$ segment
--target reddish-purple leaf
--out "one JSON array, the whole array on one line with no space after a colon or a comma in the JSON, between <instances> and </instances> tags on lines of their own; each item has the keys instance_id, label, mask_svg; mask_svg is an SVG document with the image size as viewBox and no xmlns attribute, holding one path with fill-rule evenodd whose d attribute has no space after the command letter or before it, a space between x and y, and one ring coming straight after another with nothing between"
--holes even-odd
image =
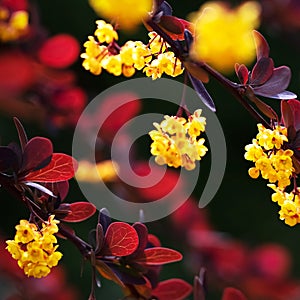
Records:
<instances>
[{"instance_id":1,"label":"reddish-purple leaf","mask_svg":"<svg viewBox=\"0 0 300 300\"><path fill-rule=\"evenodd\" d=\"M159 25L164 29L174 34L182 34L184 30L184 26L183 25L178 18L169 15L165 15L160 18L160 20Z\"/></svg>"},{"instance_id":2,"label":"reddish-purple leaf","mask_svg":"<svg viewBox=\"0 0 300 300\"><path fill-rule=\"evenodd\" d=\"M111 223L107 229L105 237L105 245L103 250L102 255L127 256L133 253L137 249L139 242L138 234L134 228L128 224L123 222L115 222Z\"/></svg>"},{"instance_id":3,"label":"reddish-purple leaf","mask_svg":"<svg viewBox=\"0 0 300 300\"><path fill-rule=\"evenodd\" d=\"M69 214L64 218L62 220L66 222L78 222L83 221L89 218L96 212L96 208L92 203L88 202L74 202L76 203L71 203L69 206L69 210L70 210Z\"/></svg>"},{"instance_id":4,"label":"reddish-purple leaf","mask_svg":"<svg viewBox=\"0 0 300 300\"><path fill-rule=\"evenodd\" d=\"M53 148L52 143L49 139L41 137L35 137L28 141L24 148L22 166L20 172L20 173L39 170L40 169L46 166L50 163L53 152Z\"/></svg>"},{"instance_id":5,"label":"reddish-purple leaf","mask_svg":"<svg viewBox=\"0 0 300 300\"><path fill-rule=\"evenodd\" d=\"M188 73L190 80L197 94L200 99L211 111L215 112L216 110L216 108L214 102L201 81L195 78L189 73Z\"/></svg>"},{"instance_id":6,"label":"reddish-purple leaf","mask_svg":"<svg viewBox=\"0 0 300 300\"><path fill-rule=\"evenodd\" d=\"M281 106L282 122L283 122L285 127L287 128L294 127L294 114L290 105L288 101L281 101ZM295 100L293 101L297 101L297 102L299 101Z\"/></svg>"},{"instance_id":7,"label":"reddish-purple leaf","mask_svg":"<svg viewBox=\"0 0 300 300\"><path fill-rule=\"evenodd\" d=\"M272 59L268 57L263 57L258 60L253 69L251 73L251 75L249 83L252 85L260 85L265 83L272 76L274 67L274 63Z\"/></svg>"},{"instance_id":8,"label":"reddish-purple leaf","mask_svg":"<svg viewBox=\"0 0 300 300\"><path fill-rule=\"evenodd\" d=\"M148 230L146 226L144 224L140 223L136 223L132 225L134 226L133 227L136 231L138 235L139 241L138 247L137 248L133 254L132 252L132 256L136 257L137 256L142 255L143 252L147 245L148 241Z\"/></svg>"},{"instance_id":9,"label":"reddish-purple leaf","mask_svg":"<svg viewBox=\"0 0 300 300\"><path fill-rule=\"evenodd\" d=\"M181 279L173 278L175 279L171 279L160 282L157 287L153 290L152 295L156 297L160 300L182 300L189 296L192 291L192 286L188 283Z\"/></svg>"},{"instance_id":10,"label":"reddish-purple leaf","mask_svg":"<svg viewBox=\"0 0 300 300\"><path fill-rule=\"evenodd\" d=\"M182 254L175 250L167 248L161 247L153 247L155 248L151 248L145 249L143 256L136 259L140 263L142 263L148 265L161 265L173 262L180 261L182 258Z\"/></svg>"},{"instance_id":11,"label":"reddish-purple leaf","mask_svg":"<svg viewBox=\"0 0 300 300\"><path fill-rule=\"evenodd\" d=\"M244 294L240 291L236 289L231 287L226 287L224 291L222 296L222 300L247 300L247 299Z\"/></svg>"},{"instance_id":12,"label":"reddish-purple leaf","mask_svg":"<svg viewBox=\"0 0 300 300\"><path fill-rule=\"evenodd\" d=\"M96 227L96 243L95 252L96 254L101 251L102 247L104 244L104 234L102 225L99 222Z\"/></svg>"},{"instance_id":13,"label":"reddish-purple leaf","mask_svg":"<svg viewBox=\"0 0 300 300\"><path fill-rule=\"evenodd\" d=\"M270 79L261 86L257 87L254 88L255 94L263 96L272 98L273 94L275 96L280 93L284 91L288 86L291 78L291 73L290 69L286 66L280 66L282 67L275 68L272 75Z\"/></svg>"},{"instance_id":14,"label":"reddish-purple leaf","mask_svg":"<svg viewBox=\"0 0 300 300\"><path fill-rule=\"evenodd\" d=\"M102 261L100 260L96 260L96 268L99 273L105 278L109 280L111 280L122 287L124 287L124 285L123 283L118 277L110 268L109 266Z\"/></svg>"},{"instance_id":15,"label":"reddish-purple leaf","mask_svg":"<svg viewBox=\"0 0 300 300\"><path fill-rule=\"evenodd\" d=\"M246 95L249 100L251 100L264 115L271 119L278 120L278 117L276 113L271 106L268 105L255 96L252 89L249 86L247 89Z\"/></svg>"},{"instance_id":16,"label":"reddish-purple leaf","mask_svg":"<svg viewBox=\"0 0 300 300\"><path fill-rule=\"evenodd\" d=\"M254 30L253 33L254 40L255 42L257 58L257 61L263 57L269 57L269 53L270 51L269 46L266 40L263 36L263 35L258 32L259 31Z\"/></svg>"},{"instance_id":17,"label":"reddish-purple leaf","mask_svg":"<svg viewBox=\"0 0 300 300\"><path fill-rule=\"evenodd\" d=\"M205 83L208 83L209 81L209 77L207 72L205 71L199 66L193 62L188 61L184 61L183 64L187 71L195 78Z\"/></svg>"},{"instance_id":18,"label":"reddish-purple leaf","mask_svg":"<svg viewBox=\"0 0 300 300\"><path fill-rule=\"evenodd\" d=\"M295 99L291 99L293 100L288 100L287 102L289 106L293 113L294 119L294 124L293 124L296 130L296 131L300 130L300 101Z\"/></svg>"},{"instance_id":19,"label":"reddish-purple leaf","mask_svg":"<svg viewBox=\"0 0 300 300\"><path fill-rule=\"evenodd\" d=\"M237 75L240 82L244 85L248 82L249 75L249 71L247 67L243 64L240 64L236 63L235 66L235 71Z\"/></svg>"},{"instance_id":20,"label":"reddish-purple leaf","mask_svg":"<svg viewBox=\"0 0 300 300\"><path fill-rule=\"evenodd\" d=\"M75 175L74 165L76 165L75 159L68 155L60 153L53 153L51 162L47 166L37 171L31 172L22 179L26 181L49 182L56 182L65 181L71 179Z\"/></svg>"},{"instance_id":21,"label":"reddish-purple leaf","mask_svg":"<svg viewBox=\"0 0 300 300\"><path fill-rule=\"evenodd\" d=\"M24 150L25 146L26 145L28 141L27 136L25 130L23 126L19 120L18 118L14 117L14 119L13 119L17 130L18 132L19 139L22 151Z\"/></svg>"}]
</instances>

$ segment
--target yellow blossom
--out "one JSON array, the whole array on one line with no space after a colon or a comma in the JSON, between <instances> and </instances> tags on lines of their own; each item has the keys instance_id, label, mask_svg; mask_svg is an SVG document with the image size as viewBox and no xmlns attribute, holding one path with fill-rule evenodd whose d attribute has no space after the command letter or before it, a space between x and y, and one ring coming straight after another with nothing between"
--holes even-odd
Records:
<instances>
[{"instance_id":1,"label":"yellow blossom","mask_svg":"<svg viewBox=\"0 0 300 300\"><path fill-rule=\"evenodd\" d=\"M105 182L107 182L114 181L117 177L117 173L119 169L119 167L117 163L110 160L106 160L98 163L94 165L87 161L83 160L79 161L79 165L77 170L76 173L76 178L78 181L91 182L98 182L101 180Z\"/></svg>"},{"instance_id":2,"label":"yellow blossom","mask_svg":"<svg viewBox=\"0 0 300 300\"><path fill-rule=\"evenodd\" d=\"M285 150L281 149L284 143L288 141L286 128L277 126L273 129L267 129L261 124L257 125L259 132L254 140L252 140L252 144L250 144L245 147L246 152L244 156L246 160L254 161L255 167L250 168L248 172L251 178L258 178L259 174L265 179L266 179L271 183L277 182L277 186L280 188L284 188L290 185L292 175L295 170L293 166L292 156L294 154L292 150L288 149Z\"/></svg>"},{"instance_id":3,"label":"yellow blossom","mask_svg":"<svg viewBox=\"0 0 300 300\"><path fill-rule=\"evenodd\" d=\"M142 19L146 18L148 14L152 9L152 0L141 0L137 1L133 0L89 0L90 5L96 12L98 14L110 20L115 22L120 25L122 29L129 30L133 29L142 22Z\"/></svg>"},{"instance_id":4,"label":"yellow blossom","mask_svg":"<svg viewBox=\"0 0 300 300\"><path fill-rule=\"evenodd\" d=\"M102 43L106 42L108 44L112 42L114 40L118 40L118 35L116 31L114 30L113 26L109 23L107 23L103 20L97 20L96 23L97 24L97 28L94 34L98 39L99 42Z\"/></svg>"},{"instance_id":5,"label":"yellow blossom","mask_svg":"<svg viewBox=\"0 0 300 300\"><path fill-rule=\"evenodd\" d=\"M191 54L195 59L206 62L218 70L224 72L229 72L233 71L235 63L248 64L252 62L255 57L255 45L252 36L252 31L259 26L260 6L258 2L251 1L246 2L235 8L231 8L226 3L219 1L212 1L204 4L197 13L192 14L192 21L195 25L195 39L192 47Z\"/></svg>"},{"instance_id":6,"label":"yellow blossom","mask_svg":"<svg viewBox=\"0 0 300 300\"><path fill-rule=\"evenodd\" d=\"M190 125L186 125L195 120L202 122L199 127L204 131L206 119L200 116L201 114L201 110L197 110L187 121L184 117L164 116L164 120L160 124L154 123L156 129L149 132L150 137L153 141L151 145L151 154L156 156L155 160L159 165L166 164L171 167L177 167L181 166L188 170L191 170L195 168L195 161L201 159L206 154L207 150L206 146L203 145L205 140L199 137L202 130L198 130L196 134L193 130L193 135L189 134Z\"/></svg>"},{"instance_id":7,"label":"yellow blossom","mask_svg":"<svg viewBox=\"0 0 300 300\"><path fill-rule=\"evenodd\" d=\"M16 11L10 14L8 10L5 8L0 6L0 40L4 42L8 42L17 40L21 38L28 33L29 27L29 15L27 11L22 10Z\"/></svg>"},{"instance_id":8,"label":"yellow blossom","mask_svg":"<svg viewBox=\"0 0 300 300\"><path fill-rule=\"evenodd\" d=\"M43 223L41 229L39 230L36 225L31 223L26 220L21 220L19 225L16 226L17 233L16 231L15 239L6 241L7 245L6 248L13 258L17 260L19 267L23 269L24 273L28 276L39 278L47 276L49 274L52 267L57 265L62 256L62 254L56 250L58 246L56 245L57 241L54 234L58 232L58 225L59 221L55 220L54 216L50 216L47 222Z\"/></svg>"}]
</instances>

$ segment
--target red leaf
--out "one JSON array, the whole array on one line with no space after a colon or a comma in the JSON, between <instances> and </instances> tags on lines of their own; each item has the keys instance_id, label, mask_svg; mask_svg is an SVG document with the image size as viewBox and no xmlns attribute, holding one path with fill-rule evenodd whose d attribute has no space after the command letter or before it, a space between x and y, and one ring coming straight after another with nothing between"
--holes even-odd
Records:
<instances>
[{"instance_id":1,"label":"red leaf","mask_svg":"<svg viewBox=\"0 0 300 300\"><path fill-rule=\"evenodd\" d=\"M61 219L66 222L78 222L83 221L87 219L93 215L96 211L96 208L92 203L88 202L74 202L76 203L71 203L69 207L70 211L70 212L65 218Z\"/></svg>"},{"instance_id":2,"label":"red leaf","mask_svg":"<svg viewBox=\"0 0 300 300\"><path fill-rule=\"evenodd\" d=\"M26 181L49 182L58 182L68 180L73 177L75 173L74 166L76 163L75 159L68 155L60 153L53 153L51 162L47 166L37 171L32 172L23 178Z\"/></svg>"},{"instance_id":3,"label":"red leaf","mask_svg":"<svg viewBox=\"0 0 300 300\"><path fill-rule=\"evenodd\" d=\"M135 251L138 246L139 242L138 234L134 228L128 224L123 222L115 222L110 224L108 228L105 237L105 247L102 253L103 255L126 256L131 254Z\"/></svg>"},{"instance_id":4,"label":"red leaf","mask_svg":"<svg viewBox=\"0 0 300 300\"><path fill-rule=\"evenodd\" d=\"M156 297L160 300L182 300L189 296L189 295L192 291L192 286L183 280L174 278L175 279L171 279L160 282L157 287L153 290L152 295Z\"/></svg>"},{"instance_id":5,"label":"red leaf","mask_svg":"<svg viewBox=\"0 0 300 300\"><path fill-rule=\"evenodd\" d=\"M174 34L182 34L184 30L184 26L183 25L178 18L177 18L173 16L167 16L165 15L161 17L159 25L168 31Z\"/></svg>"},{"instance_id":6,"label":"red leaf","mask_svg":"<svg viewBox=\"0 0 300 300\"><path fill-rule=\"evenodd\" d=\"M249 72L246 66L243 64L239 65L241 64L236 63L235 66L235 71L241 83L244 85L247 83L249 75Z\"/></svg>"},{"instance_id":7,"label":"red leaf","mask_svg":"<svg viewBox=\"0 0 300 300\"><path fill-rule=\"evenodd\" d=\"M296 130L298 131L300 128L300 101L295 99L292 99L287 101L289 106L293 113L293 124Z\"/></svg>"},{"instance_id":8,"label":"red leaf","mask_svg":"<svg viewBox=\"0 0 300 300\"><path fill-rule=\"evenodd\" d=\"M184 31L185 29L189 30L192 34L193 35L194 33L194 29L193 24L183 19L172 16L169 16L166 15L162 16L158 25L163 28L163 30L167 32L170 37L174 40L184 40Z\"/></svg>"},{"instance_id":9,"label":"red leaf","mask_svg":"<svg viewBox=\"0 0 300 300\"><path fill-rule=\"evenodd\" d=\"M242 292L236 289L231 287L226 287L224 291L222 296L222 300L247 300L247 299Z\"/></svg>"},{"instance_id":10,"label":"red leaf","mask_svg":"<svg viewBox=\"0 0 300 300\"><path fill-rule=\"evenodd\" d=\"M182 258L182 254L175 250L167 248L159 247L153 247L155 248L151 248L145 249L144 254L143 256L137 259L138 262L143 263L147 265L160 265L173 262L180 261Z\"/></svg>"}]
</instances>

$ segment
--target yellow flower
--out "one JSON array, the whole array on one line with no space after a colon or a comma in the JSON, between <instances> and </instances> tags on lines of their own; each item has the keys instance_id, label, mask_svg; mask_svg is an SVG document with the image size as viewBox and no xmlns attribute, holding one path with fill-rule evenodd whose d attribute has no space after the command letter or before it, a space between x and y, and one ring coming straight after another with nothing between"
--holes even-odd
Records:
<instances>
[{"instance_id":1,"label":"yellow flower","mask_svg":"<svg viewBox=\"0 0 300 300\"><path fill-rule=\"evenodd\" d=\"M255 47L252 35L252 31L259 26L260 6L258 2L246 2L234 9L229 7L227 4L220 1L212 1L204 4L197 13L193 13L192 22L195 23L195 40L192 47L191 55L197 60L206 62L218 70L224 72L229 72L233 71L235 63L248 64L252 62L255 57Z\"/></svg>"},{"instance_id":2,"label":"yellow flower","mask_svg":"<svg viewBox=\"0 0 300 300\"><path fill-rule=\"evenodd\" d=\"M102 43L106 42L108 44L112 42L114 40L118 40L118 35L116 31L114 30L113 26L109 23L107 23L103 20L97 20L96 23L97 24L97 28L94 34L98 39L99 42Z\"/></svg>"},{"instance_id":3,"label":"yellow flower","mask_svg":"<svg viewBox=\"0 0 300 300\"><path fill-rule=\"evenodd\" d=\"M24 244L30 242L36 238L40 234L37 232L37 228L35 224L30 223L26 220L21 220L19 225L16 226L17 233L16 234L15 238L16 242L20 242Z\"/></svg>"},{"instance_id":4,"label":"yellow flower","mask_svg":"<svg viewBox=\"0 0 300 300\"><path fill-rule=\"evenodd\" d=\"M281 132L285 132L278 126L273 130L269 129L266 129L262 124L258 124L259 133L257 134L256 139L258 140L258 144L264 148L266 150L270 150L274 148L279 149L280 149L283 143L284 142L288 141L287 136Z\"/></svg>"},{"instance_id":5,"label":"yellow flower","mask_svg":"<svg viewBox=\"0 0 300 300\"><path fill-rule=\"evenodd\" d=\"M56 250L58 246L53 244L57 243L57 238L53 235L58 232L58 225L59 221L55 220L53 215L49 217L48 221L42 224L42 228L40 231L36 225L31 223L26 220L21 220L19 225L15 226L17 231L14 240L7 241L7 246L6 248L13 258L17 260L20 268L22 268L27 276L31 276L37 278L45 277L49 274L52 267L57 265L62 256L62 254Z\"/></svg>"},{"instance_id":6,"label":"yellow flower","mask_svg":"<svg viewBox=\"0 0 300 300\"><path fill-rule=\"evenodd\" d=\"M148 14L152 9L152 0L141 0L137 1L133 0L89 0L90 5L94 9L96 13L110 20L115 22L120 25L122 29L129 30L133 29L142 22L142 19L146 18Z\"/></svg>"},{"instance_id":7,"label":"yellow flower","mask_svg":"<svg viewBox=\"0 0 300 300\"><path fill-rule=\"evenodd\" d=\"M273 129L267 129L261 124L257 125L259 132L254 140L252 140L252 144L247 145L245 148L246 152L245 155L245 159L255 162L255 167L250 168L248 172L251 178L258 178L259 174L261 174L263 178L268 180L271 184L277 182L277 186L282 189L290 185L292 175L295 170L292 162L293 151L289 149L285 150L281 149L284 143L288 141L286 128L278 126Z\"/></svg>"},{"instance_id":8,"label":"yellow flower","mask_svg":"<svg viewBox=\"0 0 300 300\"><path fill-rule=\"evenodd\" d=\"M177 167L181 166L188 170L191 170L195 168L195 161L201 159L206 153L208 149L203 145L205 140L199 136L203 128L204 132L206 120L204 117L200 117L202 110L198 110L186 120L187 119L180 117L168 116L164 116L164 120L160 124L154 123L156 129L149 132L150 137L153 141L151 145L151 154L156 156L155 160L159 165L166 164L171 167ZM189 135L189 129L194 121L202 124L198 125L201 130L193 131L193 135Z\"/></svg>"},{"instance_id":9,"label":"yellow flower","mask_svg":"<svg viewBox=\"0 0 300 300\"><path fill-rule=\"evenodd\" d=\"M111 73L116 76L120 76L122 73L122 60L120 55L108 55L102 60L101 65L107 72Z\"/></svg>"},{"instance_id":10,"label":"yellow flower","mask_svg":"<svg viewBox=\"0 0 300 300\"><path fill-rule=\"evenodd\" d=\"M27 11L20 10L14 12L10 15L9 11L5 8L0 6L0 40L4 42L8 42L17 40L27 34L27 33L29 29L29 15Z\"/></svg>"},{"instance_id":11,"label":"yellow flower","mask_svg":"<svg viewBox=\"0 0 300 300\"><path fill-rule=\"evenodd\" d=\"M285 223L290 226L294 226L298 223L300 223L300 207L293 201L289 200L285 200L283 203L279 212L280 218L282 221L283 219Z\"/></svg>"},{"instance_id":12,"label":"yellow flower","mask_svg":"<svg viewBox=\"0 0 300 300\"><path fill-rule=\"evenodd\" d=\"M117 173L119 169L119 167L117 163L110 160L106 160L98 163L95 165L91 164L89 161L81 160L83 161L79 161L79 165L77 170L76 173L76 178L78 181L91 182L98 182L101 180L105 182L107 182L114 181L117 177Z\"/></svg>"}]
</instances>

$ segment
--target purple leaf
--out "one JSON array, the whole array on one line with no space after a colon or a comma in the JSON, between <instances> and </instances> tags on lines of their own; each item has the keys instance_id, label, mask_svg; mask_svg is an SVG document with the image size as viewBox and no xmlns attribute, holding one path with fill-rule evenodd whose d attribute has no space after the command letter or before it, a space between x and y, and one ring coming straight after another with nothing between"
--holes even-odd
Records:
<instances>
[{"instance_id":1,"label":"purple leaf","mask_svg":"<svg viewBox=\"0 0 300 300\"><path fill-rule=\"evenodd\" d=\"M254 30L253 33L254 40L255 42L257 58L257 61L264 57L269 57L269 53L270 49L268 44L266 40L263 36L263 35L259 33L260 32Z\"/></svg>"},{"instance_id":2,"label":"purple leaf","mask_svg":"<svg viewBox=\"0 0 300 300\"><path fill-rule=\"evenodd\" d=\"M289 106L292 111L293 115L294 123L293 123L295 128L297 131L300 130L300 101L295 99L291 99L293 100L288 100L287 102Z\"/></svg>"},{"instance_id":3,"label":"purple leaf","mask_svg":"<svg viewBox=\"0 0 300 300\"><path fill-rule=\"evenodd\" d=\"M297 95L292 92L288 91L284 91L275 95L269 96L270 98L282 100L288 100L297 98Z\"/></svg>"},{"instance_id":4,"label":"purple leaf","mask_svg":"<svg viewBox=\"0 0 300 300\"><path fill-rule=\"evenodd\" d=\"M195 78L189 73L188 73L190 80L197 94L200 99L211 111L215 112L216 110L214 102L201 81Z\"/></svg>"},{"instance_id":5,"label":"purple leaf","mask_svg":"<svg viewBox=\"0 0 300 300\"><path fill-rule=\"evenodd\" d=\"M282 93L288 87L290 80L291 76L291 72L289 68L286 66L283 66L276 68L273 70L273 74L269 80L264 84L261 86L253 88L255 94L268 97L272 97L272 96L276 97L276 95Z\"/></svg>"},{"instance_id":6,"label":"purple leaf","mask_svg":"<svg viewBox=\"0 0 300 300\"><path fill-rule=\"evenodd\" d=\"M14 117L14 119L13 119L17 130L18 132L19 139L22 151L24 151L24 149L28 141L28 139L25 131L23 126L19 120L18 118Z\"/></svg>"},{"instance_id":7,"label":"purple leaf","mask_svg":"<svg viewBox=\"0 0 300 300\"><path fill-rule=\"evenodd\" d=\"M35 188L48 195L52 197L56 198L56 197L51 190L48 189L44 186L43 186L40 184L32 182L26 182L25 184L28 186Z\"/></svg>"},{"instance_id":8,"label":"purple leaf","mask_svg":"<svg viewBox=\"0 0 300 300\"><path fill-rule=\"evenodd\" d=\"M274 64L272 59L267 57L262 57L262 58L258 60L253 69L251 73L251 76L249 82L252 85L261 85L271 78L272 74L273 74Z\"/></svg>"},{"instance_id":9,"label":"purple leaf","mask_svg":"<svg viewBox=\"0 0 300 300\"><path fill-rule=\"evenodd\" d=\"M139 242L137 249L131 254L131 257L136 257L143 254L145 248L146 248L148 241L148 230L146 226L144 224L140 223L134 223L133 226L137 233L138 234Z\"/></svg>"},{"instance_id":10,"label":"purple leaf","mask_svg":"<svg viewBox=\"0 0 300 300\"><path fill-rule=\"evenodd\" d=\"M41 169L49 164L51 160L53 152L53 147L51 142L49 139L41 137L34 137L28 142L24 148L22 167L20 171L20 173L32 171L35 171Z\"/></svg>"}]
</instances>

